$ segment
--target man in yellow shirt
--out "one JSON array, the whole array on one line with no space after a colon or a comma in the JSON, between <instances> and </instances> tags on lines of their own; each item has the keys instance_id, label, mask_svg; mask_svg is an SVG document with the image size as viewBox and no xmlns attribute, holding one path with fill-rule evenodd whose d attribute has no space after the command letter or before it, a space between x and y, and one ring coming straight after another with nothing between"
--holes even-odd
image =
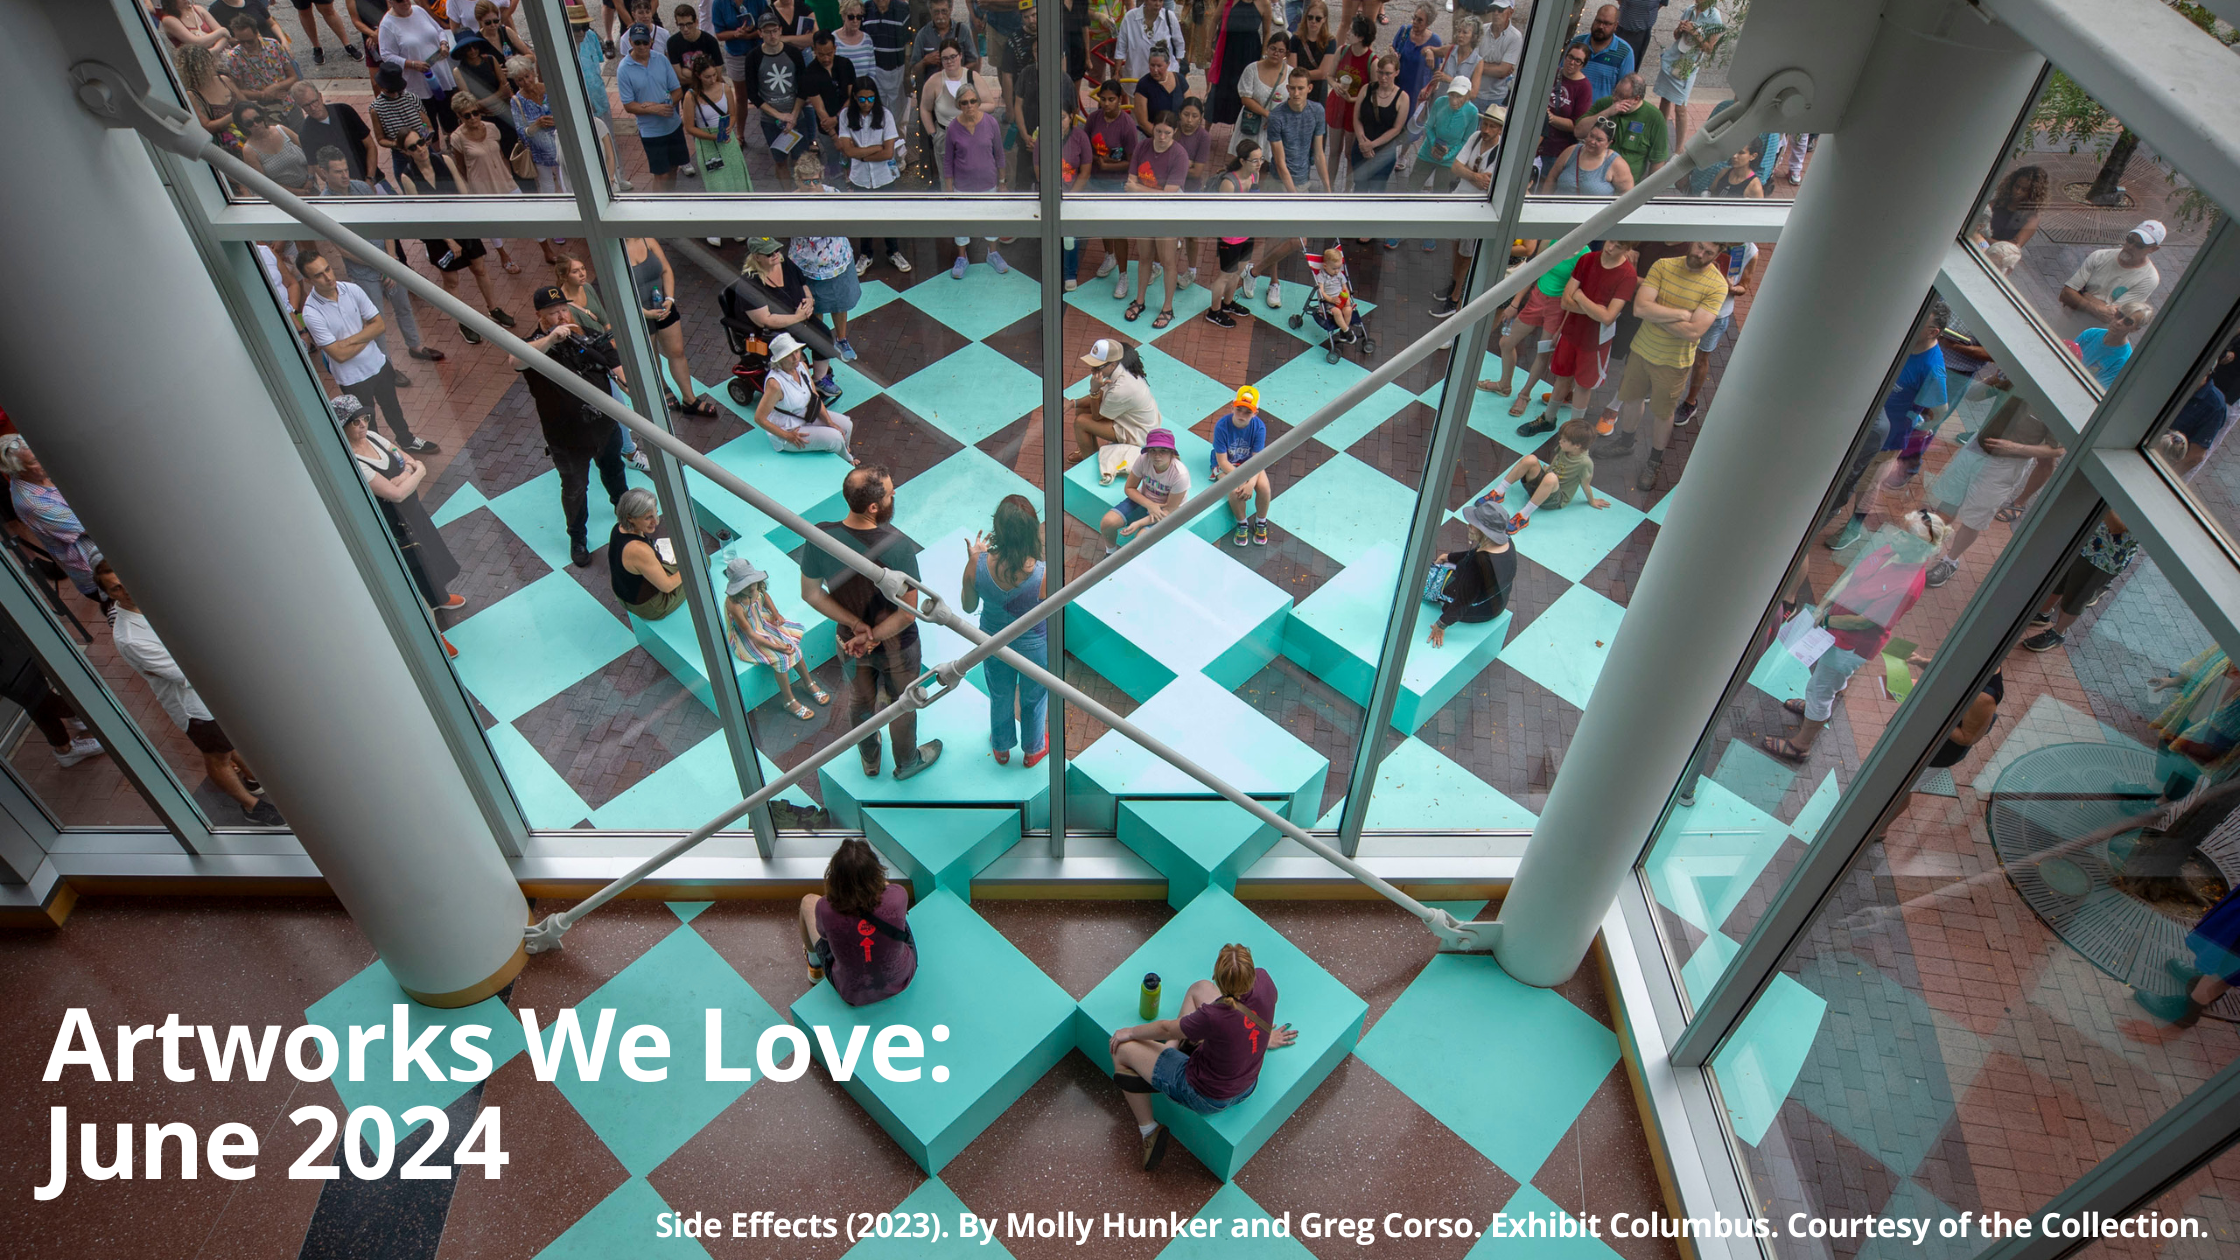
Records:
<instances>
[{"instance_id":1,"label":"man in yellow shirt","mask_svg":"<svg viewBox=\"0 0 2240 1260\"><path fill-rule=\"evenodd\" d=\"M1637 291L1632 308L1644 322L1633 340L1616 397L1619 408L1619 431L1596 446L1596 457L1622 456L1634 451L1645 405L1652 418L1649 453L1634 482L1638 490L1653 491L1671 435L1675 410L1684 391L1700 338L1708 331L1729 294L1724 270L1715 265L1722 251L1714 242L1691 242L1684 257L1662 259L1651 266Z\"/></svg>"}]
</instances>

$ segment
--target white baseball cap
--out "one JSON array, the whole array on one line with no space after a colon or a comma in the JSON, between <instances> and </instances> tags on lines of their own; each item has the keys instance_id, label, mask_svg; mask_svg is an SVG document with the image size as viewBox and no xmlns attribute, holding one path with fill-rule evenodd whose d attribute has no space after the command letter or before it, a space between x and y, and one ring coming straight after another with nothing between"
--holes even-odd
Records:
<instances>
[{"instance_id":1,"label":"white baseball cap","mask_svg":"<svg viewBox=\"0 0 2240 1260\"><path fill-rule=\"evenodd\" d=\"M2143 245L2158 246L2166 241L2167 231L2164 225L2159 220L2149 219L2142 222L2131 230L2130 235L2137 237Z\"/></svg>"},{"instance_id":2,"label":"white baseball cap","mask_svg":"<svg viewBox=\"0 0 2240 1260\"><path fill-rule=\"evenodd\" d=\"M1471 80L1465 76L1457 75L1452 78L1446 90L1449 95L1456 96L1470 96L1474 90Z\"/></svg>"}]
</instances>

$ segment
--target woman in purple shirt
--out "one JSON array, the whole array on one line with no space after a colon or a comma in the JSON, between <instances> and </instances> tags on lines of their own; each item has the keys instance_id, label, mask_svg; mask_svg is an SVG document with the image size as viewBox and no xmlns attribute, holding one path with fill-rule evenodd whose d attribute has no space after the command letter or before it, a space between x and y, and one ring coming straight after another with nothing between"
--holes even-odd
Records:
<instances>
[{"instance_id":1,"label":"woman in purple shirt","mask_svg":"<svg viewBox=\"0 0 2240 1260\"><path fill-rule=\"evenodd\" d=\"M1115 1077L1139 1130L1143 1169L1154 1169L1168 1146L1167 1130L1154 1121L1151 1096L1162 1094L1177 1105L1200 1115L1212 1115L1242 1100L1254 1090L1266 1052L1292 1044L1296 1035L1289 1025L1275 1025L1276 985L1267 972L1256 967L1249 947L1234 942L1221 947L1210 980L1197 980L1184 992L1178 1018L1122 1028L1108 1039Z\"/></svg>"},{"instance_id":2,"label":"woman in purple shirt","mask_svg":"<svg viewBox=\"0 0 2240 1260\"><path fill-rule=\"evenodd\" d=\"M907 924L908 892L904 886L887 882L877 854L861 839L844 840L826 866L824 895L808 894L801 901L800 926L810 983L830 979L841 1000L852 1006L863 1006L900 993L913 980L917 963L913 936Z\"/></svg>"},{"instance_id":3,"label":"woman in purple shirt","mask_svg":"<svg viewBox=\"0 0 2240 1260\"><path fill-rule=\"evenodd\" d=\"M984 111L977 87L969 84L956 92L958 115L945 130L942 141L944 156L940 166L944 191L965 192L989 192L999 190L1004 154L1002 125ZM952 278L962 281L969 266L969 237L959 236L953 239L959 253L951 269ZM994 247L997 237L986 237L988 262L999 275L1011 270Z\"/></svg>"},{"instance_id":4,"label":"woman in purple shirt","mask_svg":"<svg viewBox=\"0 0 2240 1260\"><path fill-rule=\"evenodd\" d=\"M1149 141L1136 152L1124 186L1129 193L1179 193L1184 191L1191 163L1189 150L1177 142L1178 117L1172 109L1153 116ZM1129 248L1138 261L1135 299L1125 310L1122 317L1131 323L1144 312L1151 272L1142 265L1142 259L1154 258L1164 286L1163 307L1152 323L1152 329L1165 329L1174 319L1173 303L1178 281L1179 257L1176 238L1164 237L1154 240L1134 239Z\"/></svg>"}]
</instances>

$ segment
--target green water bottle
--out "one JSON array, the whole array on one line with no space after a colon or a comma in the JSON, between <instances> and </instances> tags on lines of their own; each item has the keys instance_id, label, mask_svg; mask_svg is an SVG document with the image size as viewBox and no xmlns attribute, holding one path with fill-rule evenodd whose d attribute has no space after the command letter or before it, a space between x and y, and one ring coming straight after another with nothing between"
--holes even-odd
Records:
<instances>
[{"instance_id":1,"label":"green water bottle","mask_svg":"<svg viewBox=\"0 0 2240 1260\"><path fill-rule=\"evenodd\" d=\"M1139 1017L1146 1022L1156 1020L1159 1009L1161 985L1158 973L1146 973L1139 995Z\"/></svg>"}]
</instances>

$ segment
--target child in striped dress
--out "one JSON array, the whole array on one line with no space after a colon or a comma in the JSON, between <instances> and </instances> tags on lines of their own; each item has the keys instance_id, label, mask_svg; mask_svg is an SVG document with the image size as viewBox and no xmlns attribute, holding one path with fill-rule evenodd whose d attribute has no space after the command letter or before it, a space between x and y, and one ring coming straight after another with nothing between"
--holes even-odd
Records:
<instances>
[{"instance_id":1,"label":"child in striped dress","mask_svg":"<svg viewBox=\"0 0 2240 1260\"><path fill-rule=\"evenodd\" d=\"M731 650L739 660L768 666L775 672L783 708L804 721L816 717L814 710L797 700L792 683L795 673L818 705L829 704L832 698L812 678L799 645L804 631L803 625L783 618L767 588L768 574L745 558L732 558L725 566L728 578L724 608L724 630Z\"/></svg>"}]
</instances>

